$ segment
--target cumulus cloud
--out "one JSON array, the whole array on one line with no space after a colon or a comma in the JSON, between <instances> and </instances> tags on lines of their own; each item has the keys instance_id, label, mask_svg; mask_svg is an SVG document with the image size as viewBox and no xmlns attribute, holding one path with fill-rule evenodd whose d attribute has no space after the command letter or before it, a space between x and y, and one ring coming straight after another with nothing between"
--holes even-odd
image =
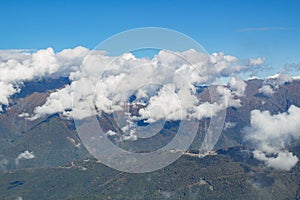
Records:
<instances>
[{"instance_id":1,"label":"cumulus cloud","mask_svg":"<svg viewBox=\"0 0 300 200\"><path fill-rule=\"evenodd\" d=\"M4 50L0 51L0 110L2 110L2 105L9 105L9 97L14 94L20 92L19 86L24 82L33 80L37 78L40 78L52 76L68 76L70 72L78 70L81 63L83 59L89 52L89 50L83 47L77 47L73 49L66 49L62 51L57 53L51 48L44 49L36 51L16 50Z\"/></svg>"},{"instance_id":2,"label":"cumulus cloud","mask_svg":"<svg viewBox=\"0 0 300 200\"><path fill-rule=\"evenodd\" d=\"M3 111L2 106L1 104L8 105L9 101L9 96L13 95L15 93L19 92L19 89L13 86L13 84L2 82L0 80L0 92L1 90L0 97L0 112Z\"/></svg>"},{"instance_id":3,"label":"cumulus cloud","mask_svg":"<svg viewBox=\"0 0 300 200\"><path fill-rule=\"evenodd\" d=\"M219 95L219 100L224 103L222 103L224 108L229 107L235 107L237 108L241 106L241 100L239 98L235 98L236 94L236 92L231 90L224 86L218 86L217 88L217 92Z\"/></svg>"},{"instance_id":4,"label":"cumulus cloud","mask_svg":"<svg viewBox=\"0 0 300 200\"><path fill-rule=\"evenodd\" d=\"M50 94L45 104L34 109L34 114L29 116L25 113L18 116L33 120L49 114L59 113L67 117L78 119L83 119L99 112L112 113L123 110L129 105L128 99L134 94L135 100L129 103L140 108L137 115L129 117L123 129L130 127L134 132L133 121L142 120L149 123L153 123L162 119L171 120L181 120L195 118L212 117L221 110L229 106L240 107L239 97L243 97L247 84L235 75L250 70L255 66L263 64L264 58L254 58L246 60L239 60L236 56L226 55L222 52L209 55L192 49L182 52L173 52L166 50L162 50L152 58L136 58L132 53L126 53L120 56L108 56L106 52L97 50L91 51L83 47L77 47L73 49L66 49L57 53L51 48L36 51L12 50L0 51L0 111L2 111L2 105L9 105L9 97L21 91L23 82L43 77L68 76L72 82L63 88L55 91ZM216 85L219 78L232 76L227 86L221 86L212 88L217 97L214 102L204 101L197 96L196 86L207 85L205 86ZM135 135L132 131L127 133L126 137L134 139ZM152 85L146 87L142 85Z\"/></svg>"},{"instance_id":5,"label":"cumulus cloud","mask_svg":"<svg viewBox=\"0 0 300 200\"><path fill-rule=\"evenodd\" d=\"M246 82L241 79L237 77L231 77L231 79L229 81L229 85L230 89L232 89L234 94L240 97L245 95L244 94L247 85Z\"/></svg>"},{"instance_id":6,"label":"cumulus cloud","mask_svg":"<svg viewBox=\"0 0 300 200\"><path fill-rule=\"evenodd\" d=\"M265 78L263 84L261 88L257 91L267 96L270 96L274 94L278 88L286 83L291 82L298 79L296 78L298 77L292 77L292 76L288 74L288 70L284 70L283 72L270 76L269 76Z\"/></svg>"},{"instance_id":7,"label":"cumulus cloud","mask_svg":"<svg viewBox=\"0 0 300 200\"><path fill-rule=\"evenodd\" d=\"M246 129L247 135L247 140L251 141L255 146L254 157L265 162L267 166L279 169L290 170L298 162L298 158L292 152L288 152L287 148L292 139L297 139L300 135L300 108L292 105L287 112L281 113L275 115L271 115L269 111L263 111L255 110L251 111L251 128Z\"/></svg>"},{"instance_id":8,"label":"cumulus cloud","mask_svg":"<svg viewBox=\"0 0 300 200\"><path fill-rule=\"evenodd\" d=\"M258 92L259 92L267 96L269 96L273 95L275 91L273 89L270 85L264 85L260 88L259 88Z\"/></svg>"},{"instance_id":9,"label":"cumulus cloud","mask_svg":"<svg viewBox=\"0 0 300 200\"><path fill-rule=\"evenodd\" d=\"M229 77L235 74L249 70L252 66L249 60L245 60L241 61L236 57L222 53L214 53L210 55L191 49L183 52L173 52L166 50L162 50L152 58L136 58L132 53L126 53L117 57L107 55L102 51L93 51L85 58L79 69L70 73L69 77L71 84L50 94L45 104L34 109L34 115L27 119L33 120L49 114L60 113L65 116L77 119L82 119L94 115L98 112L112 113L122 111L131 104L132 106L139 107L138 115L129 117L123 127L126 137L124 140L130 139L135 140L134 130L134 121L143 120L148 123L154 123L160 120L182 120L194 118L198 119L215 116L221 110L229 106L240 107L240 102L239 97L243 96L246 87L246 83L236 76L230 79L230 83L226 86L215 87L211 89L216 94L215 102L205 101L197 97L196 86L207 85L219 85L215 83L222 77ZM127 101L134 95L135 99L131 102ZM130 127L130 131L126 132L127 127Z\"/></svg>"},{"instance_id":10,"label":"cumulus cloud","mask_svg":"<svg viewBox=\"0 0 300 200\"><path fill-rule=\"evenodd\" d=\"M48 114L57 113L62 113L67 116L69 116L70 115L68 111L67 110L72 108L72 101L71 86L67 85L66 87L62 89L55 92L51 93L47 99L47 102L42 106L35 108L35 112L40 114L38 114L33 117L29 118L30 120L34 120L40 117L44 116L44 113L50 113Z\"/></svg>"},{"instance_id":11,"label":"cumulus cloud","mask_svg":"<svg viewBox=\"0 0 300 200\"><path fill-rule=\"evenodd\" d=\"M279 73L272 76L270 76L265 79L265 83L268 84L269 84L275 87L279 87L279 86L284 84L284 83L293 81L293 80L292 76L284 72L280 73Z\"/></svg>"},{"instance_id":12,"label":"cumulus cloud","mask_svg":"<svg viewBox=\"0 0 300 200\"><path fill-rule=\"evenodd\" d=\"M172 52L165 50L161 50L153 59L145 58L136 58L133 54L129 53L124 54L119 57L113 57L105 55L102 51L93 51L84 61L79 70L71 73L69 77L72 81L70 85L51 94L48 98L45 104L35 109L35 115L30 119L35 119L41 116L58 112L79 119L81 119L95 113L95 105L97 110L109 113L122 110L128 101L128 99L133 93L137 97L134 103L139 104L147 103L140 111L141 118L145 118L150 122L156 121L162 118L166 118L170 120L184 119L193 116L204 116L211 115L212 110L216 111L225 108L217 104L201 104L195 95L195 86L205 84L209 85L214 83L218 78L225 77L247 70L251 68L250 61L245 62L239 61L236 57L222 53L215 53L208 55L194 50L190 50L183 52ZM246 83L237 78L232 78L230 85L232 90L220 89L218 92L224 93L222 97L232 106L239 106L238 100L234 100L234 95L238 96L242 96L246 87ZM203 113L205 105L209 106L210 113ZM145 88L140 86L152 83L156 86ZM72 107L71 98L76 107ZM158 105L164 108L158 110Z\"/></svg>"},{"instance_id":13,"label":"cumulus cloud","mask_svg":"<svg viewBox=\"0 0 300 200\"><path fill-rule=\"evenodd\" d=\"M24 113L22 113L17 116L21 118L24 117L29 117L31 115L28 113L22 112Z\"/></svg>"},{"instance_id":14,"label":"cumulus cloud","mask_svg":"<svg viewBox=\"0 0 300 200\"><path fill-rule=\"evenodd\" d=\"M31 159L35 158L35 154L34 156L33 152L31 152L27 150L19 154L15 161L16 161L17 166L19 162L19 161L24 159L28 160L26 159Z\"/></svg>"},{"instance_id":15,"label":"cumulus cloud","mask_svg":"<svg viewBox=\"0 0 300 200\"><path fill-rule=\"evenodd\" d=\"M117 135L117 133L111 130L110 129L107 133L106 131L106 135L111 136Z\"/></svg>"},{"instance_id":16,"label":"cumulus cloud","mask_svg":"<svg viewBox=\"0 0 300 200\"><path fill-rule=\"evenodd\" d=\"M297 156L293 155L293 153L285 151L281 152L280 152L275 156L277 157L267 157L265 153L261 151L257 150L256 149L253 153L254 157L259 160L264 161L267 166L282 170L289 170L296 165L299 159L298 160Z\"/></svg>"},{"instance_id":17,"label":"cumulus cloud","mask_svg":"<svg viewBox=\"0 0 300 200\"><path fill-rule=\"evenodd\" d=\"M252 66L258 66L264 64L265 60L266 59L262 58L258 57L259 58L253 58L249 59L249 64Z\"/></svg>"}]
</instances>

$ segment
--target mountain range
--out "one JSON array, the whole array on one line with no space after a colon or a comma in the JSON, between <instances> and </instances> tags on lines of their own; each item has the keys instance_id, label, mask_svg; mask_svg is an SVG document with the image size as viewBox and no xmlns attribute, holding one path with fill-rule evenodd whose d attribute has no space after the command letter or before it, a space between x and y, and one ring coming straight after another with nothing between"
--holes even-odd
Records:
<instances>
[{"instance_id":1,"label":"mountain range","mask_svg":"<svg viewBox=\"0 0 300 200\"><path fill-rule=\"evenodd\" d=\"M49 78L25 83L25 89L12 97L9 106L5 107L0 116L0 199L138 199L269 199L295 199L300 198L300 165L296 164L293 168L287 171L269 167L261 160L254 158L253 151L256 147L251 140L247 140L247 127L251 127L251 111L255 109L269 112L274 115L288 111L291 105L300 107L300 80L286 82L275 89L275 95L265 95L259 90L266 81L258 79L253 79L246 81L247 85L244 97L241 98L241 104L239 108L231 107L227 108L225 123L221 136L214 148L212 153L202 157L198 155L200 146L209 124L210 118L203 119L197 125L198 132L189 150L183 153L182 157L170 165L160 170L143 174L135 174L122 172L109 168L97 160L88 152L78 136L73 120L65 117L59 113L50 115L32 121L25 118L23 113L32 113L34 108L45 103L47 98L51 92L69 83L68 78L53 79ZM156 145L163 144L175 135L178 121L168 121L157 135ZM285 148L300 156L300 142L296 139L292 139ZM106 115L105 126L112 127L113 120L110 115ZM207 94L206 87L198 91L198 96L204 98ZM123 147L130 149L131 143L122 143ZM154 141L150 141L149 146L154 145Z\"/></svg>"}]
</instances>

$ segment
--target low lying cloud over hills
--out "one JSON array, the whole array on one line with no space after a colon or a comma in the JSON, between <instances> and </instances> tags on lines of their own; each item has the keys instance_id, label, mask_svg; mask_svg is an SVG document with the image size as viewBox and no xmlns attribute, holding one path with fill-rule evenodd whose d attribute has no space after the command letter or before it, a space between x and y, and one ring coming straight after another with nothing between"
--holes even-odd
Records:
<instances>
[{"instance_id":1,"label":"low lying cloud over hills","mask_svg":"<svg viewBox=\"0 0 300 200\"><path fill-rule=\"evenodd\" d=\"M92 91L101 74L105 71L107 76L101 83L101 102L97 101L101 110L108 111L107 107L112 106L111 99L103 98L116 91L111 90L120 80L127 80L127 83L116 89L124 96L124 93L132 92L131 89L135 89L140 84L146 81L152 81L164 85L170 82L175 83L176 89L191 86L189 84L209 84L221 77L226 77L238 72L250 70L252 65L262 65L263 59L259 58L240 61L236 57L219 53L214 53L210 55L192 50L184 52L171 52L164 50L160 51L153 59L137 58L133 55L129 53L125 54L120 57L114 57L106 56L103 51L91 51L83 47L77 47L73 49L66 49L57 53L51 48L36 51L16 50L4 50L0 51L0 85L1 89L0 102L1 107L9 104L9 97L21 91L23 82L34 80L34 79L52 76L67 76L72 80L74 85L77 82L78 92L86 86L85 91ZM43 114L42 109L37 109L37 115ZM75 86L71 85L71 90L75 90ZM82 64L84 57L88 59ZM182 85L183 80L188 84ZM64 104L63 108L70 107ZM56 112L59 109L52 109ZM56 98L51 96L49 99ZM48 101L47 105L51 105Z\"/></svg>"},{"instance_id":2,"label":"low lying cloud over hills","mask_svg":"<svg viewBox=\"0 0 300 200\"><path fill-rule=\"evenodd\" d=\"M78 70L81 63L84 57L88 54L89 50L83 47L77 47L73 49L66 49L56 54L52 48L43 49L34 52L25 50L0 50L0 55L0 111L2 111L2 105L9 105L9 97L16 93L20 92L22 87L22 83L33 80L39 78L47 77L52 76L68 76L70 72Z\"/></svg>"},{"instance_id":3,"label":"low lying cloud over hills","mask_svg":"<svg viewBox=\"0 0 300 200\"><path fill-rule=\"evenodd\" d=\"M66 115L81 118L85 117L93 113L94 108L90 108L94 100L98 110L110 113L124 108L124 104L131 95L135 95L135 102L142 104L143 100L150 103L140 111L142 118L147 118L151 121L155 121L161 118L167 118L175 120L192 116L197 117L197 112L200 108L200 104L195 95L196 85L210 85L218 79L222 77L227 77L235 73L250 70L254 61L239 61L236 57L224 55L223 53L209 55L191 50L183 52L170 52L162 49L153 59L143 58L137 58L133 55L129 53L118 57L108 57L101 52L93 51L85 60L78 71L71 72L69 78L73 81L70 85L50 95L45 105L37 108L35 111L35 115L32 119L54 112L60 112ZM233 77L229 86L232 88L232 92L218 90L227 102L237 105L232 97L242 95L246 84L241 80ZM161 116L162 112L156 113L150 113L149 109L155 110L151 108L158 105L164 105L165 113ZM208 105L216 111L227 106L219 104ZM72 105L71 98L78 107L70 111ZM142 87L151 84L151 87ZM148 118L152 114L152 119Z\"/></svg>"},{"instance_id":4,"label":"low lying cloud over hills","mask_svg":"<svg viewBox=\"0 0 300 200\"><path fill-rule=\"evenodd\" d=\"M295 106L291 106L287 112L271 115L269 111L263 111L255 110L251 111L251 128L246 129L247 135L247 139L252 142L255 146L254 157L260 160L265 162L267 166L279 169L285 170L289 170L297 164L298 158L293 153L288 151L287 147L290 143L292 139L299 139L300 135L300 108Z\"/></svg>"},{"instance_id":5,"label":"low lying cloud over hills","mask_svg":"<svg viewBox=\"0 0 300 200\"><path fill-rule=\"evenodd\" d=\"M5 112L4 106L9 106L11 97L22 90L25 82L48 77L68 77L71 82L62 88L51 92L44 104L35 108L33 113L22 113L18 115L32 121L51 114L58 113L69 118L82 119L100 112L111 113L127 110L128 105L138 107L138 112L135 116L127 115L127 121L121 129L126 130L134 130L136 123L131 122L142 120L146 123L154 123L160 120L183 120L208 118L229 107L239 108L243 106L242 102L248 84L240 77L252 72L263 66L265 60L261 58L252 58L241 60L236 57L222 53L214 53L210 55L192 49L182 52L174 52L166 50L162 50L152 58L137 58L131 53L126 53L118 57L107 55L104 51L92 50L82 47L77 47L73 49L66 49L57 53L51 48L36 51L16 50L0 50L0 111ZM291 169L298 161L297 157L286 149L291 139L298 139L299 129L296 121L300 119L298 107L291 106L287 113L272 115L266 111L255 110L251 111L251 127L246 129L248 140L255 146L254 156L258 159L264 161L267 166L285 170ZM274 77L270 77L262 81L262 85L257 92L267 96L272 96L280 86L294 80L289 74L285 71ZM214 97L212 101L200 98L197 92L200 88L208 88L210 95ZM136 138L132 131L125 138ZM234 127L228 124L224 127Z\"/></svg>"},{"instance_id":6,"label":"low lying cloud over hills","mask_svg":"<svg viewBox=\"0 0 300 200\"><path fill-rule=\"evenodd\" d=\"M139 107L138 115L133 116L126 114L126 123L119 127L123 130L128 130L126 139L136 138L133 132L136 121L142 120L148 123L154 123L160 120L177 120L198 119L215 116L219 112L231 106L236 107L240 107L240 102L239 97L244 95L246 84L243 80L235 76L230 79L230 83L217 83L220 78L228 78L234 74L251 70L254 64L263 64L260 62L255 62L253 60L240 60L233 56L216 53L209 55L191 49L183 52L174 52L162 50L152 58L137 58L131 53L124 54L119 57L108 56L101 51L92 51L84 60L79 70L70 73L69 78L72 82L64 88L50 94L45 104L36 108L33 115L28 119L33 120L46 115L56 113L60 113L65 116L80 119L94 115L98 111L108 113L123 111L127 112L126 108L131 97L135 98L129 103L135 107ZM209 87L213 85L218 86L210 89L214 97L213 101L204 100L197 98L197 86L202 86Z\"/></svg>"}]
</instances>

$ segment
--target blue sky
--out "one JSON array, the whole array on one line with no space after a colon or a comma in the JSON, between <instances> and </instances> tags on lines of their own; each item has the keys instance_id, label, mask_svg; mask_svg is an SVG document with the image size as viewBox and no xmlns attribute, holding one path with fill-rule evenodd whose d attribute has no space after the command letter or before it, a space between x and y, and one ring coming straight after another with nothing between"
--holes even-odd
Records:
<instances>
[{"instance_id":1,"label":"blue sky","mask_svg":"<svg viewBox=\"0 0 300 200\"><path fill-rule=\"evenodd\" d=\"M265 1L254 0L248 1L222 1L218 0L180 1L109 1L105 2L88 0L84 1L32 1L0 0L0 49L37 49L49 47L53 47L56 51L81 45L92 49L99 43L110 36L119 32L134 28L150 26L170 28L181 32L193 38L203 46L209 53L222 51L242 58L246 58L258 56L265 57L268 65L275 67L274 72L287 63L300 63L300 57L300 18L299 13L300 1L281 0Z\"/></svg>"}]
</instances>

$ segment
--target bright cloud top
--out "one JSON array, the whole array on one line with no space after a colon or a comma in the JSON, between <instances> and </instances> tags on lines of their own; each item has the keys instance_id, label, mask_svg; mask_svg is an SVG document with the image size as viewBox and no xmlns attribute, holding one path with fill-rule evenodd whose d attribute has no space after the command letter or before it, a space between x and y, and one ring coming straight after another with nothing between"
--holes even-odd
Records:
<instances>
[{"instance_id":1,"label":"bright cloud top","mask_svg":"<svg viewBox=\"0 0 300 200\"><path fill-rule=\"evenodd\" d=\"M1 50L0 53L0 111L2 111L2 105L9 105L9 97L14 94L20 92L21 87L22 83L26 81L30 81L34 79L52 76L68 76L70 72L78 70L83 58L89 53L89 50L83 47L77 47L73 49L66 49L56 54L52 48L43 49L35 52L20 50Z\"/></svg>"},{"instance_id":2,"label":"bright cloud top","mask_svg":"<svg viewBox=\"0 0 300 200\"><path fill-rule=\"evenodd\" d=\"M289 170L296 165L299 159L285 148L290 143L292 139L298 139L300 135L300 108L295 106L291 106L287 112L282 113L275 115L271 115L269 111L263 111L255 110L251 111L251 127L247 131L247 139L253 143L256 147L256 149L253 153L255 158L265 162L267 166L279 169L285 170Z\"/></svg>"},{"instance_id":3,"label":"bright cloud top","mask_svg":"<svg viewBox=\"0 0 300 200\"><path fill-rule=\"evenodd\" d=\"M34 156L33 152L31 152L27 150L19 154L15 161L16 161L17 166L18 165L20 160L23 160L26 159L24 160L33 159L35 158L35 154Z\"/></svg>"},{"instance_id":4,"label":"bright cloud top","mask_svg":"<svg viewBox=\"0 0 300 200\"><path fill-rule=\"evenodd\" d=\"M214 53L210 55L192 49L182 52L173 52L166 50L162 50L151 59L147 58L138 58L129 52L117 57L109 56L103 51L91 51L83 47L77 47L73 49L66 49L57 53L51 48L36 51L12 50L0 50L0 113L3 105L9 106L11 96L21 91L23 83L38 78L68 76L71 82L63 88L51 93L44 105L36 107L32 115L27 114L22 116L32 120L51 114L59 113L64 116L76 119L82 119L93 115L99 112L112 113L126 110L129 105L138 108L138 114L133 116L125 113L128 118L121 128L125 132L130 129L128 134L124 136L124 140L137 138L133 131L137 129L135 121L144 120L148 123L154 123L160 120L176 120L199 119L206 117L211 117L229 106L240 107L240 97L244 97L247 83L238 77L238 73L250 71L264 63L264 58L253 58L246 60L240 60L233 56L222 53ZM256 145L256 149L253 153L256 158L265 162L268 166L280 169L289 170L298 162L298 158L290 152L285 149L292 138L297 138L300 131L299 122L299 108L291 106L288 112L272 116L269 112L255 110L251 112L251 126L248 130L248 139ZM280 85L293 80L291 76L282 73L272 77L268 77L258 91L270 97ZM208 87L212 86L209 94L217 98L213 102L200 98L196 91L198 87ZM33 158L30 152L23 152L16 160ZM228 83L220 85L218 81L224 77L228 78ZM111 130L106 134L113 135L118 134Z\"/></svg>"},{"instance_id":5,"label":"bright cloud top","mask_svg":"<svg viewBox=\"0 0 300 200\"><path fill-rule=\"evenodd\" d=\"M64 88L50 94L45 105L35 108L35 115L30 119L35 119L45 115L59 112L66 116L73 117L79 119L95 114L95 105L99 111L109 113L122 110L131 95L135 95L135 104L143 105L140 111L140 118L146 118L150 122L156 121L162 118L166 118L171 120L184 119L191 117L200 118L204 116L209 116L221 109L223 109L227 106L239 106L239 100L232 97L237 96L242 96L245 90L246 83L237 77L231 78L229 88L222 87L215 91L220 95L220 102L201 104L196 96L196 85L212 85L220 78L251 69L253 62L247 61L240 61L236 57L217 53L209 55L194 50L190 50L183 52L173 52L162 50L152 59L144 58L136 58L132 53L126 53L119 57L111 57L106 55L101 51L93 51L85 59L79 70L70 73L69 77L72 83ZM158 105L163 106L164 112L156 112L154 108ZM154 85L151 87L143 87L150 84ZM74 103L77 107L71 107ZM224 104L225 99L227 105Z\"/></svg>"},{"instance_id":6,"label":"bright cloud top","mask_svg":"<svg viewBox=\"0 0 300 200\"><path fill-rule=\"evenodd\" d=\"M245 94L246 83L235 75L242 72L251 71L253 67L263 64L264 59L260 58L241 60L233 56L222 53L214 53L210 55L192 49L182 52L174 52L166 50L162 50L152 58L137 58L131 53L126 53L118 57L109 56L103 51L91 51L83 47L77 47L56 53L50 48L34 52L22 51L0 51L0 58L0 92L0 104L9 106L9 97L22 89L20 86L23 82L50 76L68 76L71 82L63 88L51 93L44 105L35 108L33 115L27 119L33 120L50 114L59 113L70 118L81 119L91 116L98 112L112 113L125 110L129 103L133 106L139 108L138 114L134 116L127 115L129 119L122 129L127 130L134 130L135 124L131 121L144 120L149 123L153 123L162 119L171 120L200 119L204 117L212 117L222 110L229 106L240 107L240 98ZM198 86L211 86L218 85L220 86L211 88L210 92L216 99L212 102L200 99L196 91ZM231 77L227 86L223 84L219 85L218 80L224 77ZM134 96L134 102L127 101Z\"/></svg>"}]
</instances>

